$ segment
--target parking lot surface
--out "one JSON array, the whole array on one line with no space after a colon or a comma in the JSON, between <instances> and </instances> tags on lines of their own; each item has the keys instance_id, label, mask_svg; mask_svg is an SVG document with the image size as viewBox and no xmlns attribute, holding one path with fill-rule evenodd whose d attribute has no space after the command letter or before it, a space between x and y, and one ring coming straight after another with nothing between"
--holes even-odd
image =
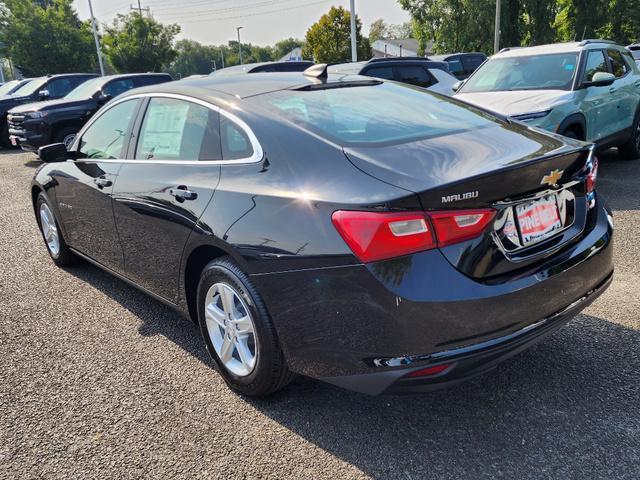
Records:
<instances>
[{"instance_id":1,"label":"parking lot surface","mask_svg":"<svg viewBox=\"0 0 640 480\"><path fill-rule=\"evenodd\" d=\"M196 327L175 312L88 263L64 270L53 267L37 229L29 193L29 182L38 163L32 155L5 150L0 157L0 478L266 478L325 479L352 478L400 479L499 478L538 479L640 479L640 163L618 160L615 151L602 156L600 190L615 213L615 281L599 300L555 335L483 376L449 390L424 395L367 397L301 377L284 391L266 400L243 399L230 392L211 367Z\"/></svg>"}]
</instances>

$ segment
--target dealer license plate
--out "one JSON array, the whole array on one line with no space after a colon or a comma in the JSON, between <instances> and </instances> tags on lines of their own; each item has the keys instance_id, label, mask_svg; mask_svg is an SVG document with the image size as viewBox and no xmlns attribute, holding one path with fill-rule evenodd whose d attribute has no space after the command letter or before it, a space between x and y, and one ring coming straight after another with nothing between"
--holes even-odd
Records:
<instances>
[{"instance_id":1,"label":"dealer license plate","mask_svg":"<svg viewBox=\"0 0 640 480\"><path fill-rule=\"evenodd\" d=\"M554 235L554 233L562 228L562 224L559 213L555 195L548 195L537 200L526 204L516 206L516 214L520 231L522 236L523 246L531 245Z\"/></svg>"}]
</instances>

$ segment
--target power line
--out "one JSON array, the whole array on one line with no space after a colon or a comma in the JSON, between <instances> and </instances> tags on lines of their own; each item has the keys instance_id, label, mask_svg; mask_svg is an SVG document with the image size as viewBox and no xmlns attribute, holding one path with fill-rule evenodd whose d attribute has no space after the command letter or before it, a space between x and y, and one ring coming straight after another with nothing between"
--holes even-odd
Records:
<instances>
[{"instance_id":1,"label":"power line","mask_svg":"<svg viewBox=\"0 0 640 480\"><path fill-rule=\"evenodd\" d=\"M248 9L257 8L269 5L273 7L274 3L281 4L290 3L299 0L282 0L279 2L275 2L272 0L263 0L258 2L245 5L241 7L231 7L216 9L193 11L187 11L181 12L175 17L182 18L186 16L197 16L201 17L204 15L214 15L244 11ZM155 8L153 10L154 13L162 10Z\"/></svg>"}]
</instances>

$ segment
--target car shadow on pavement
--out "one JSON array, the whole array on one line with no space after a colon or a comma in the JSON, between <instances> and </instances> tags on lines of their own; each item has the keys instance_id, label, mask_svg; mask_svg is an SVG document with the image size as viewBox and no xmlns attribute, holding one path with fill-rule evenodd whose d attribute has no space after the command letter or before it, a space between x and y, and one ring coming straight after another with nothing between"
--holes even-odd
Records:
<instances>
[{"instance_id":1,"label":"car shadow on pavement","mask_svg":"<svg viewBox=\"0 0 640 480\"><path fill-rule=\"evenodd\" d=\"M636 160L628 160L620 158L616 149L610 149L606 151L599 153L600 165L598 176L598 183L597 187L598 191L604 198L610 208L614 211L640 210L640 195L638 195L638 185L628 181L629 178L640 178L640 159Z\"/></svg>"},{"instance_id":2,"label":"car shadow on pavement","mask_svg":"<svg viewBox=\"0 0 640 480\"><path fill-rule=\"evenodd\" d=\"M286 389L266 399L244 399L259 412L320 448L378 479L469 478L470 472L476 472L473 478L569 478L577 472L588 472L595 478L640 478L640 409L637 402L640 397L640 332L596 317L580 315L565 327L539 344L484 375L448 390L418 395L371 397L347 391L302 376ZM99 289L143 321L138 332L144 336L162 335L207 365L212 364L203 346L198 328L175 311L91 265L67 269L70 273Z\"/></svg>"}]
</instances>

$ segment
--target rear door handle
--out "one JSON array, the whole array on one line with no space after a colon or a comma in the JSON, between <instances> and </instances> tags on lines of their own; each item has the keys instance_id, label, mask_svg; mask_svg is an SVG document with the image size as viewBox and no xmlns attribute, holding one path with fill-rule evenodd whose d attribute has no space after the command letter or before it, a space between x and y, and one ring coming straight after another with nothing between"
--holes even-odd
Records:
<instances>
[{"instance_id":1,"label":"rear door handle","mask_svg":"<svg viewBox=\"0 0 640 480\"><path fill-rule=\"evenodd\" d=\"M107 187L111 187L113 184L113 182L103 177L99 177L94 179L94 183L101 189Z\"/></svg>"},{"instance_id":2,"label":"rear door handle","mask_svg":"<svg viewBox=\"0 0 640 480\"><path fill-rule=\"evenodd\" d=\"M181 185L170 189L169 194L174 197L180 202L187 200L195 200L198 196L196 192L191 191L185 186Z\"/></svg>"}]
</instances>

